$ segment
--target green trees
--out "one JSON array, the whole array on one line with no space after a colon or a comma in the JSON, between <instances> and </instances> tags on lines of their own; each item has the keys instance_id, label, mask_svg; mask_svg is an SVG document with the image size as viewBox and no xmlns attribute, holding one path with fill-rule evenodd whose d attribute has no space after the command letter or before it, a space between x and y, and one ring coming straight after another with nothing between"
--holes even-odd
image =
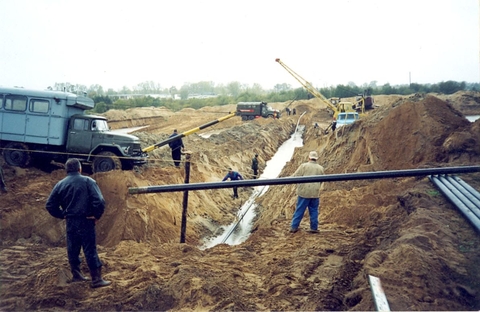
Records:
<instances>
[{"instance_id":1,"label":"green trees","mask_svg":"<svg viewBox=\"0 0 480 312\"><path fill-rule=\"evenodd\" d=\"M150 80L137 85L132 90L125 86L119 92L109 89L106 93L101 85L95 84L88 88L82 85L66 83L55 83L55 90L66 91L77 93L85 93L95 101L96 105L93 113L103 113L111 109L126 109L134 107L146 107L150 106L157 107L164 106L175 111L188 107L196 109L205 106L216 106L236 103L241 101L248 102L264 101L269 102L282 102L286 101L308 99L313 97L306 89L299 87L294 89L288 84L284 83L275 85L273 90L264 90L258 82L250 86L234 80L226 85L221 84L217 85L211 81L202 81L195 83L185 83L179 90L174 86L162 89L160 85ZM406 95L419 92L426 93L432 92L450 94L463 90L471 90L480 91L480 84L451 81L447 81L436 84L426 84L412 83L408 85L400 85L392 86L391 84L377 85L377 80L357 87L352 81L345 85L340 85L320 88L319 92L328 98L335 97L344 98L353 97L364 93L373 95L384 94L393 94Z\"/></svg>"}]
</instances>

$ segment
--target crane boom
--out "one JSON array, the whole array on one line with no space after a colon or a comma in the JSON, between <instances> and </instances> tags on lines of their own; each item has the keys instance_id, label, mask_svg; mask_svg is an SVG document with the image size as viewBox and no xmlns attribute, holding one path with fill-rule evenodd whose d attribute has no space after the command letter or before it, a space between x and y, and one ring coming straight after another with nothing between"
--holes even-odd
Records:
<instances>
[{"instance_id":1,"label":"crane boom","mask_svg":"<svg viewBox=\"0 0 480 312\"><path fill-rule=\"evenodd\" d=\"M340 112L348 112L352 111L352 112L356 111L353 106L352 102L341 102L336 105L332 103L323 95L315 88L313 87L311 83L306 80L290 68L283 62L278 58L275 61L277 62L291 74L303 87L318 99L324 104L331 110L334 117L336 118Z\"/></svg>"}]
</instances>

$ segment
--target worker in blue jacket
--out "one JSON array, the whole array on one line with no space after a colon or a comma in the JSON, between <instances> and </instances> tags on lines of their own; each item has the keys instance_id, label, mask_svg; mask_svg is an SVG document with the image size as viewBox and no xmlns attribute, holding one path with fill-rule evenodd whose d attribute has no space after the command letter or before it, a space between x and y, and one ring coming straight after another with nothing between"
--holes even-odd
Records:
<instances>
[{"instance_id":1,"label":"worker in blue jacket","mask_svg":"<svg viewBox=\"0 0 480 312\"><path fill-rule=\"evenodd\" d=\"M231 181L240 180L244 180L244 179L241 174L235 171L234 172L232 168L227 169L229 170L227 174L223 179L222 181L227 181L225 180L230 179ZM238 198L238 193L237 186L234 186L233 189L233 198Z\"/></svg>"}]
</instances>

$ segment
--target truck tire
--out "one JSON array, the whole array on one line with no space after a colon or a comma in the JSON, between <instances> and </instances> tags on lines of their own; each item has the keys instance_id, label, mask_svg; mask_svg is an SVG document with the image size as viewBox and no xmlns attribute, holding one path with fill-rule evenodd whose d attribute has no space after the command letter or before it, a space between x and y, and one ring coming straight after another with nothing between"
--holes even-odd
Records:
<instances>
[{"instance_id":1,"label":"truck tire","mask_svg":"<svg viewBox=\"0 0 480 312\"><path fill-rule=\"evenodd\" d=\"M114 170L118 170L122 169L121 161L120 160L117 155L116 155L112 152L107 151L103 151L96 155L94 159L92 169L94 173L111 171Z\"/></svg>"},{"instance_id":2,"label":"truck tire","mask_svg":"<svg viewBox=\"0 0 480 312\"><path fill-rule=\"evenodd\" d=\"M242 117L242 121L247 121L248 120L248 116L243 115Z\"/></svg>"},{"instance_id":3,"label":"truck tire","mask_svg":"<svg viewBox=\"0 0 480 312\"><path fill-rule=\"evenodd\" d=\"M249 116L248 120L249 119L250 120L254 120L255 118L255 116Z\"/></svg>"},{"instance_id":4,"label":"truck tire","mask_svg":"<svg viewBox=\"0 0 480 312\"><path fill-rule=\"evenodd\" d=\"M3 155L5 162L11 166L22 167L26 167L30 164L31 160L31 154L27 145L23 143L15 142L9 142L5 147L3 151Z\"/></svg>"}]
</instances>

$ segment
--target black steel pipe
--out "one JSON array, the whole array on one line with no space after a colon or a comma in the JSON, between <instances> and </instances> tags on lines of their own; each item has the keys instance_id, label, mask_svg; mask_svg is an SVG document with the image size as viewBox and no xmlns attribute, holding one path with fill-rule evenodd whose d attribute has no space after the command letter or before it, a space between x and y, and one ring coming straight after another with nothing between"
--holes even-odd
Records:
<instances>
[{"instance_id":1,"label":"black steel pipe","mask_svg":"<svg viewBox=\"0 0 480 312\"><path fill-rule=\"evenodd\" d=\"M430 180L438 187L443 194L445 196L457 207L464 216L476 229L476 230L480 232L480 219L477 218L473 212L469 209L441 182L439 178L434 176L429 176Z\"/></svg>"},{"instance_id":2,"label":"black steel pipe","mask_svg":"<svg viewBox=\"0 0 480 312\"><path fill-rule=\"evenodd\" d=\"M212 182L170 185L139 187L129 188L129 194L155 193L166 192L189 191L211 189L232 188L233 186L242 187L269 185L279 185L318 182L330 182L351 180L378 179L406 177L425 176L443 174L454 174L480 172L480 166L462 166L458 167L431 168L421 169L413 169L371 172L336 174L299 177L287 177L268 179L242 180L238 181L218 182Z\"/></svg>"},{"instance_id":3,"label":"black steel pipe","mask_svg":"<svg viewBox=\"0 0 480 312\"><path fill-rule=\"evenodd\" d=\"M452 193L457 198L469 209L474 213L476 217L480 219L480 211L476 204L470 200L470 197L465 195L462 191L462 190L458 188L458 184L454 184L453 185L452 180L450 180L448 176L444 176L440 175L442 176L438 176L438 178Z\"/></svg>"}]
</instances>

